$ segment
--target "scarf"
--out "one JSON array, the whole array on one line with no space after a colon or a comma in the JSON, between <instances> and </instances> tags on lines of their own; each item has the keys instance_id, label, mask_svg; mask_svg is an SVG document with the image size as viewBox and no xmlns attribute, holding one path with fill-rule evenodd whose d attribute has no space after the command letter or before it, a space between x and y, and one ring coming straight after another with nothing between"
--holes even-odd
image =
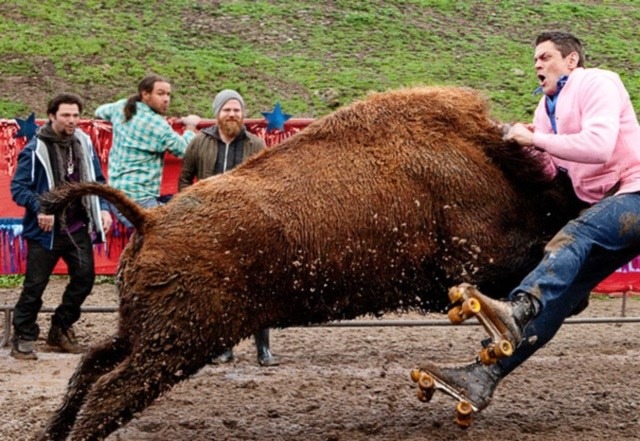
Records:
<instances>
[{"instance_id":1,"label":"scarf","mask_svg":"<svg viewBox=\"0 0 640 441\"><path fill-rule=\"evenodd\" d=\"M555 117L555 113L557 102L558 96L562 89L565 85L568 80L568 75L564 75L559 78L557 85L556 93L552 96L546 95L546 108L554 133L557 134L557 130ZM534 95L541 94L542 92L542 87L540 86L534 91Z\"/></svg>"},{"instance_id":2,"label":"scarf","mask_svg":"<svg viewBox=\"0 0 640 441\"><path fill-rule=\"evenodd\" d=\"M46 146L50 160L54 183L54 188L69 182L84 182L90 180L86 168L85 153L79 139L74 135L61 135L55 132L49 121L38 131L37 136ZM80 201L73 202L63 213L58 224L60 230L72 229L71 234L90 219L89 199L85 197Z\"/></svg>"}]
</instances>

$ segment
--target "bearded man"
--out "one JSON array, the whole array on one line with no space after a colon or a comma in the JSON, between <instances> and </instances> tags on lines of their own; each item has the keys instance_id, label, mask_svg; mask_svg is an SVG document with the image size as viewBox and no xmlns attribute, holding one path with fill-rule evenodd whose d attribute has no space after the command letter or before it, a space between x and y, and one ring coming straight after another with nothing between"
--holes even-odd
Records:
<instances>
[{"instance_id":1,"label":"bearded man","mask_svg":"<svg viewBox=\"0 0 640 441\"><path fill-rule=\"evenodd\" d=\"M264 149L265 145L263 140L249 132L244 125L245 105L243 98L237 91L226 89L217 94L212 105L213 111L217 124L203 130L197 134L187 147L179 179L178 186L179 191L193 184L195 179L200 180L219 174L227 172L243 162L248 157ZM278 364L278 360L271 353L269 347L269 329L264 329L254 335L257 351L258 363L262 366L274 366ZM229 350L215 360L214 363L225 363L233 360L233 353L231 347Z\"/></svg>"},{"instance_id":2,"label":"bearded man","mask_svg":"<svg viewBox=\"0 0 640 441\"><path fill-rule=\"evenodd\" d=\"M250 156L262 150L265 146L263 140L247 131L244 125L245 104L241 95L237 91L226 89L217 94L212 104L213 112L218 124L201 130L188 145L183 162L178 184L179 191L194 183L194 179L201 180L214 175L223 173L232 169Z\"/></svg>"}]
</instances>

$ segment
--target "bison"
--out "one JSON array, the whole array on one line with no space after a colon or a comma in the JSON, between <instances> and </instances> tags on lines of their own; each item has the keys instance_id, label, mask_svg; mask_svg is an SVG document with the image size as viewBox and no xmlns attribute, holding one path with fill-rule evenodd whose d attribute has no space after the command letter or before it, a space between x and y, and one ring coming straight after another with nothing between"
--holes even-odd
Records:
<instances>
[{"instance_id":1,"label":"bison","mask_svg":"<svg viewBox=\"0 0 640 441\"><path fill-rule=\"evenodd\" d=\"M90 347L71 378L63 403L48 422L40 440L97 440L105 438L177 383L192 376L211 359L261 329L315 324L398 310L440 311L445 306L447 287L464 280L496 296L504 296L541 257L543 245L581 207L560 177L551 182L542 179L542 166L529 152L503 140L500 125L490 119L487 100L470 88L423 87L375 94L318 120L293 137L249 160L232 172L203 180L174 197L167 205L149 210L142 209L118 191L95 183L64 187L48 195L43 203L54 213L79 196L92 193L110 200L132 223L136 230L121 257L116 282L120 297L118 330L112 338Z\"/></svg>"}]
</instances>

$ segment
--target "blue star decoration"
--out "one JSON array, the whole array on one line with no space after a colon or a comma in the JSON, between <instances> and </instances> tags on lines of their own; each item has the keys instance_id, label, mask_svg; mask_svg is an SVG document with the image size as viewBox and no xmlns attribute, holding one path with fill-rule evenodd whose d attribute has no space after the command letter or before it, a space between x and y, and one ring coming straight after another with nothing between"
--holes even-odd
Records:
<instances>
[{"instance_id":1,"label":"blue star decoration","mask_svg":"<svg viewBox=\"0 0 640 441\"><path fill-rule=\"evenodd\" d=\"M14 138L26 137L27 142L32 139L35 135L37 131L38 127L35 121L35 114L36 113L32 112L27 119L15 118L19 128L18 132L14 136Z\"/></svg>"},{"instance_id":2,"label":"blue star decoration","mask_svg":"<svg viewBox=\"0 0 640 441\"><path fill-rule=\"evenodd\" d=\"M282 112L281 106L279 102L277 102L272 112L261 112L264 117L268 123L267 127L267 131L276 130L283 130L285 122L293 116Z\"/></svg>"}]
</instances>

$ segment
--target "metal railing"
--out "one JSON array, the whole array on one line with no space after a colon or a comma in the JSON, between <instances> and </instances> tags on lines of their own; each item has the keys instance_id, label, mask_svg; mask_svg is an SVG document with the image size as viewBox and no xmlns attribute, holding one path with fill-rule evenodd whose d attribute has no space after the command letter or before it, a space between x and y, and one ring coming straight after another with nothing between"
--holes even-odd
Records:
<instances>
[{"instance_id":1,"label":"metal railing","mask_svg":"<svg viewBox=\"0 0 640 441\"><path fill-rule=\"evenodd\" d=\"M375 320L347 320L314 325L308 327L333 327L337 328L346 327L358 328L365 327L406 327L429 326L453 326L448 319L400 320L373 319ZM640 317L626 317L626 292L622 297L622 305L621 316L601 317L569 318L563 322L566 324L609 324L614 323L618 324L627 323L640 323ZM5 347L9 342L12 325L11 320L11 316L15 306L13 305L0 305L0 310L4 311L4 330L2 338L0 341L0 348ZM82 313L114 313L118 311L118 306L84 306L80 309ZM475 319L472 319L455 326L478 326L479 322ZM40 313L53 313L56 309L53 307L42 307Z\"/></svg>"},{"instance_id":2,"label":"metal railing","mask_svg":"<svg viewBox=\"0 0 640 441\"><path fill-rule=\"evenodd\" d=\"M0 310L4 311L4 326L2 339L0 341L0 348L4 347L8 344L10 337L12 325L12 321L11 318L15 305L0 305ZM81 308L81 313L113 313L118 311L118 307L114 306L109 307L103 306L85 306ZM42 307L39 313L52 313L55 311L55 307Z\"/></svg>"}]
</instances>

